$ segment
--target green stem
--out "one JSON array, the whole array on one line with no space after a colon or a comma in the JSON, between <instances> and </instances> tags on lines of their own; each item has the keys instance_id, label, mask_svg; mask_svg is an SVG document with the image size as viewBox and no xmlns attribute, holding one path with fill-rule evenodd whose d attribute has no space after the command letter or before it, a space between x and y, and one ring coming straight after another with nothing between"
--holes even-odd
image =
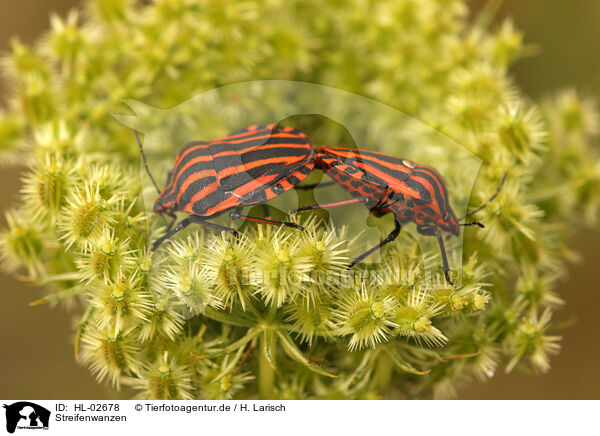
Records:
<instances>
[{"instance_id":1,"label":"green stem","mask_svg":"<svg viewBox=\"0 0 600 436\"><path fill-rule=\"evenodd\" d=\"M267 359L264 351L265 347L260 347L259 361L258 384L260 399L275 399L275 370L272 368Z\"/></svg>"},{"instance_id":2,"label":"green stem","mask_svg":"<svg viewBox=\"0 0 600 436\"><path fill-rule=\"evenodd\" d=\"M268 310L268 320L271 322L275 321L276 318L278 313L276 305L272 302Z\"/></svg>"},{"instance_id":3,"label":"green stem","mask_svg":"<svg viewBox=\"0 0 600 436\"><path fill-rule=\"evenodd\" d=\"M375 371L375 387L380 394L384 395L388 388L390 384L392 374L393 366L393 362L386 352L379 352L378 355Z\"/></svg>"}]
</instances>

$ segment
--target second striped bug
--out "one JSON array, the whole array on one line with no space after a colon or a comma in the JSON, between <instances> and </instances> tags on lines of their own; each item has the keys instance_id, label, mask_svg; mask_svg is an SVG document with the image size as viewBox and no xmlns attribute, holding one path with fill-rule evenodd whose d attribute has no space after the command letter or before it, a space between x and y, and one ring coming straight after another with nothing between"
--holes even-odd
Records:
<instances>
[{"instance_id":1,"label":"second striped bug","mask_svg":"<svg viewBox=\"0 0 600 436\"><path fill-rule=\"evenodd\" d=\"M291 213L358 203L364 204L372 214L379 217L391 212L395 219L395 227L381 242L356 258L348 265L349 269L397 238L403 224L414 221L420 234L437 237L441 253L444 275L447 282L454 286L449 274L449 267L442 232L458 236L460 226L485 226L477 221L459 224L459 221L481 210L485 205L457 219L450 203L447 189L443 178L434 168L377 152L339 147L322 146L317 152L315 160L316 165L355 198L332 203L311 205L292 210ZM506 178L504 174L496 191L488 201L492 201L498 194Z\"/></svg>"}]
</instances>

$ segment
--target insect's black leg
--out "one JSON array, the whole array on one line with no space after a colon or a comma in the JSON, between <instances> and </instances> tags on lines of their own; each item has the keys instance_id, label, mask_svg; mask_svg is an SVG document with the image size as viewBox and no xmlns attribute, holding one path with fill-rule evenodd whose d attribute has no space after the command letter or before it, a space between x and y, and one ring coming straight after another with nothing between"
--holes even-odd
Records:
<instances>
[{"instance_id":1,"label":"insect's black leg","mask_svg":"<svg viewBox=\"0 0 600 436\"><path fill-rule=\"evenodd\" d=\"M246 215L242 215L236 211L232 211L230 214L230 218L234 220L238 219L242 219L242 220L255 222L274 225L283 226L294 228L301 230L305 229L301 226L292 222L284 222L258 218L250 217Z\"/></svg>"},{"instance_id":2,"label":"insect's black leg","mask_svg":"<svg viewBox=\"0 0 600 436\"><path fill-rule=\"evenodd\" d=\"M448 283L454 287L456 287L450 278L449 273L449 267L446 253L442 235L440 231L436 229L434 232L434 234L437 238L440 247L443 267L445 278Z\"/></svg>"},{"instance_id":3,"label":"insect's black leg","mask_svg":"<svg viewBox=\"0 0 600 436\"><path fill-rule=\"evenodd\" d=\"M224 231L233 235L237 237L239 237L239 233L234 229L229 227L219 225L219 224L214 223L206 221L201 217L193 215L191 215L190 218L192 222L208 227L213 228L217 230Z\"/></svg>"},{"instance_id":4,"label":"insect's black leg","mask_svg":"<svg viewBox=\"0 0 600 436\"><path fill-rule=\"evenodd\" d=\"M169 238L173 235L186 228L192 221L191 216L184 219L177 224L174 229L168 231L161 237L155 241L152 247L151 251L155 251L162 242Z\"/></svg>"},{"instance_id":5,"label":"insect's black leg","mask_svg":"<svg viewBox=\"0 0 600 436\"><path fill-rule=\"evenodd\" d=\"M238 232L234 229L206 221L200 217L194 215L190 215L190 216L184 219L177 224L174 229L168 231L161 237L155 241L152 247L151 251L155 251L161 243L170 238L170 237L186 228L189 224L194 223L201 225L230 233L236 236L239 236Z\"/></svg>"},{"instance_id":6,"label":"insect's black leg","mask_svg":"<svg viewBox=\"0 0 600 436\"><path fill-rule=\"evenodd\" d=\"M177 218L175 213L171 212L165 214L172 218L171 222L167 225L166 232L169 232L172 228Z\"/></svg>"},{"instance_id":7,"label":"insect's black leg","mask_svg":"<svg viewBox=\"0 0 600 436\"><path fill-rule=\"evenodd\" d=\"M347 269L351 269L354 266L379 249L395 240L398 236L402 227L400 223L396 218L395 223L395 227L389 235L378 244L374 247L368 250L356 258L348 265Z\"/></svg>"},{"instance_id":8,"label":"insect's black leg","mask_svg":"<svg viewBox=\"0 0 600 436\"><path fill-rule=\"evenodd\" d=\"M294 189L301 190L309 190L317 188L325 187L330 186L336 184L336 182L334 181L328 181L330 182L318 183L302 185L298 185L294 186Z\"/></svg>"},{"instance_id":9,"label":"insect's black leg","mask_svg":"<svg viewBox=\"0 0 600 436\"><path fill-rule=\"evenodd\" d=\"M356 198L332 203L317 204L306 206L296 209L291 210L289 213L292 214L299 212L311 210L328 208L340 206L349 204L358 203L364 203L366 204L369 199L368 197L360 197Z\"/></svg>"}]
</instances>

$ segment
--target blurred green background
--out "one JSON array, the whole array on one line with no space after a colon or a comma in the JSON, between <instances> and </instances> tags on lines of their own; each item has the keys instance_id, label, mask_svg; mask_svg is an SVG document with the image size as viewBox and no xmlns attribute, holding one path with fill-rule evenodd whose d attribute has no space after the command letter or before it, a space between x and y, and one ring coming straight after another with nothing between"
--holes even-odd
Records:
<instances>
[{"instance_id":1,"label":"blurred green background","mask_svg":"<svg viewBox=\"0 0 600 436\"><path fill-rule=\"evenodd\" d=\"M86 368L79 366L74 359L71 339L73 317L62 308L32 307L27 305L42 294L35 288L0 272L2 300L0 307L0 343L3 349L0 358L0 398L55 399L110 399L119 397L111 388L97 384ZM566 307L558 312L556 319L562 330L552 332L563 336L561 353L552 359L552 368L547 374L535 376L526 374L498 374L487 383L468 386L459 392L460 399L600 399L600 321L597 310L600 305L600 288L598 281L600 231L579 232L574 238L572 246L581 255L581 263L569 267L569 278L561 283L559 292L566 301ZM526 43L535 44L538 50L537 55L519 61L512 70L515 81L530 97L536 99L566 87L575 87L584 94L600 97L600 57L597 47L600 36L600 0L503 0L495 20L500 23L505 17L512 17L517 28L524 32ZM25 42L34 42L43 30L49 27L49 12L64 14L79 1L72 0L21 0L17 2L0 1L0 50L4 52L8 49L11 36L17 35ZM3 168L0 177L0 205L4 208L13 204L20 186L19 168ZM487 2L474 0L469 3L474 14ZM0 96L4 98L9 85L0 83Z\"/></svg>"}]
</instances>

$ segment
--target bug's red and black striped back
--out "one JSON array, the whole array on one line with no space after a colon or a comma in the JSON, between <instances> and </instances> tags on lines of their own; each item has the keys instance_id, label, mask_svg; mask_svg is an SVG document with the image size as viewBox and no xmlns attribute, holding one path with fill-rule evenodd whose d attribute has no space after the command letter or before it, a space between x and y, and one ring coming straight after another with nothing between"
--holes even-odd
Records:
<instances>
[{"instance_id":1,"label":"bug's red and black striped back","mask_svg":"<svg viewBox=\"0 0 600 436\"><path fill-rule=\"evenodd\" d=\"M266 201L290 189L305 178L314 169L314 153L309 139L302 133L292 128L272 124L263 126L251 126L228 136L207 141L191 142L182 149L176 159L175 167L168 183L157 199L154 211L177 211L193 213L194 215L208 217L234 207L251 205Z\"/></svg>"},{"instance_id":2,"label":"bug's red and black striped back","mask_svg":"<svg viewBox=\"0 0 600 436\"><path fill-rule=\"evenodd\" d=\"M317 167L323 170L350 194L356 198L367 198L368 202L366 204L368 208L374 210L386 204L385 198L388 191L386 184L379 180L371 177L361 169L349 163L344 162L337 156L318 151L315 160ZM403 206L397 205L401 208Z\"/></svg>"},{"instance_id":3,"label":"bug's red and black striped back","mask_svg":"<svg viewBox=\"0 0 600 436\"><path fill-rule=\"evenodd\" d=\"M417 164L411 161L371 151L328 146L324 146L317 152L316 163L350 193L356 197L367 197L371 200L366 205L377 215L391 212L395 214L400 222L414 221L419 228L435 227L455 235L459 233L456 217L449 203L448 194L443 178L436 170L428 166Z\"/></svg>"}]
</instances>

